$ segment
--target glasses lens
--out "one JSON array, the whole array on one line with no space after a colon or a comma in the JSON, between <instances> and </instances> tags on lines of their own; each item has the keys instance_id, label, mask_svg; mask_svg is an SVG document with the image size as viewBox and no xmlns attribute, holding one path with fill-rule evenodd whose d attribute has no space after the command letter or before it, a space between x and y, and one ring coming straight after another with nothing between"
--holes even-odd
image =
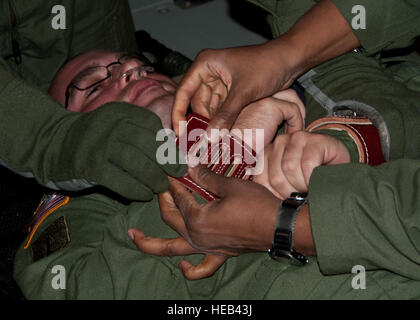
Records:
<instances>
[{"instance_id":1,"label":"glasses lens","mask_svg":"<svg viewBox=\"0 0 420 320\"><path fill-rule=\"evenodd\" d=\"M79 89L85 89L107 78L108 76L108 71L106 67L98 66L87 69L81 74L72 82L74 86L75 86Z\"/></svg>"}]
</instances>

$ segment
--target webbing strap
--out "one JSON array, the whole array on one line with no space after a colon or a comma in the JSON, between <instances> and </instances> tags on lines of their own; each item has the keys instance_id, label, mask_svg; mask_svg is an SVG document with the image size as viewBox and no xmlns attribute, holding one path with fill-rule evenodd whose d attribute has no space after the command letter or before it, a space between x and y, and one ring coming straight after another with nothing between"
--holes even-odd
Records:
<instances>
[{"instance_id":1,"label":"webbing strap","mask_svg":"<svg viewBox=\"0 0 420 320\"><path fill-rule=\"evenodd\" d=\"M299 78L297 80L304 89L308 93L326 110L328 115L333 115L333 108L337 105L336 102L329 97L317 86L316 86L312 80L312 77L317 73L312 69L306 73Z\"/></svg>"}]
</instances>

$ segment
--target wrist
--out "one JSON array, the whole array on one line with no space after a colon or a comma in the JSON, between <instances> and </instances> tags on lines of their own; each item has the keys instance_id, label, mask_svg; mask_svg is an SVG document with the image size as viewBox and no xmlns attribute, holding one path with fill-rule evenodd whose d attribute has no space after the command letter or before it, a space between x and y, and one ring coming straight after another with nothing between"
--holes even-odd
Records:
<instances>
[{"instance_id":1,"label":"wrist","mask_svg":"<svg viewBox=\"0 0 420 320\"><path fill-rule=\"evenodd\" d=\"M286 54L283 59L291 62L290 68L291 72L290 79L295 79L307 71L325 62L348 52L360 46L360 43L347 21L331 0L323 0L316 4L303 16L285 33L278 38L278 45L286 46L286 50L283 50Z\"/></svg>"},{"instance_id":2,"label":"wrist","mask_svg":"<svg viewBox=\"0 0 420 320\"><path fill-rule=\"evenodd\" d=\"M284 34L264 44L263 44L265 53L264 56L268 58L264 60L271 63L270 69L274 72L278 73L274 79L282 79L282 85L278 90L289 88L300 75L306 71L306 67L304 55L300 49L300 46L295 43L294 39L287 34Z\"/></svg>"},{"instance_id":3,"label":"wrist","mask_svg":"<svg viewBox=\"0 0 420 320\"><path fill-rule=\"evenodd\" d=\"M296 247L296 227L300 228L303 226L301 221L299 225L296 225L298 216L302 207L307 203L307 193L292 192L281 204L276 220L275 230L273 236L272 247L268 252L270 257L275 260L286 259L295 264L303 265L308 263L308 258L296 249L301 247L302 239L301 240L302 232L298 233L299 237L298 240L298 244ZM309 249L305 251L312 253Z\"/></svg>"},{"instance_id":4,"label":"wrist","mask_svg":"<svg viewBox=\"0 0 420 320\"><path fill-rule=\"evenodd\" d=\"M299 252L307 256L312 256L316 255L316 252L314 244L310 221L309 206L306 202L300 209L298 213L296 218L294 240L294 249Z\"/></svg>"},{"instance_id":5,"label":"wrist","mask_svg":"<svg viewBox=\"0 0 420 320\"><path fill-rule=\"evenodd\" d=\"M273 239L273 235L275 230L276 222L277 215L280 207L281 207L282 201L276 198L276 201L274 201L267 213L265 219L259 219L257 220L263 222L263 226L258 227L256 223L256 232L258 239L254 243L260 243L260 246L258 248L254 248L258 251L265 251L269 250L272 246Z\"/></svg>"}]
</instances>

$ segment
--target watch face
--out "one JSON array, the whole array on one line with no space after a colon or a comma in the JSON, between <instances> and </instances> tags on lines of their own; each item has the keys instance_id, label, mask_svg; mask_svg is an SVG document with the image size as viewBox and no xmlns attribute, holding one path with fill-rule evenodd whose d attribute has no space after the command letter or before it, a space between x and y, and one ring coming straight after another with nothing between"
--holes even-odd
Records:
<instances>
[{"instance_id":1,"label":"watch face","mask_svg":"<svg viewBox=\"0 0 420 320\"><path fill-rule=\"evenodd\" d=\"M307 193L301 193L293 192L289 197L285 199L282 203L283 206L286 206L298 208L301 205L306 202L307 198Z\"/></svg>"},{"instance_id":2,"label":"watch face","mask_svg":"<svg viewBox=\"0 0 420 320\"><path fill-rule=\"evenodd\" d=\"M290 198L294 199L298 201L305 201L307 197L307 193L292 192L289 197Z\"/></svg>"}]
</instances>

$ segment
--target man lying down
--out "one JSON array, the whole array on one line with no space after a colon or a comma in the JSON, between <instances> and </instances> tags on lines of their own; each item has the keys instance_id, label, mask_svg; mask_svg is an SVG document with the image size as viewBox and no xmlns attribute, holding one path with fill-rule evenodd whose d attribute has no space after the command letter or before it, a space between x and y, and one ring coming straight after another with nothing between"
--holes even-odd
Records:
<instances>
[{"instance_id":1,"label":"man lying down","mask_svg":"<svg viewBox=\"0 0 420 320\"><path fill-rule=\"evenodd\" d=\"M151 202L134 202L127 204L98 193L85 195L68 197L59 194L46 199L46 204L39 206L36 222L16 255L14 277L27 299L257 299L268 298L272 299L301 298L303 292L317 292L317 298L342 297L350 298L355 294L350 285L342 286L351 282L351 273L324 278L314 260L304 267L295 267L286 262L273 261L266 253L252 253L228 259L212 277L191 282L184 277L178 265L184 258L196 265L203 259L203 255L183 257L164 257L145 254L138 250L127 234L127 229L136 228L151 236L165 238L177 237L176 233L161 220L157 195ZM171 128L171 111L176 85L171 79L155 72L140 59L133 56L112 52L97 51L84 54L69 62L59 71L50 88L49 94L72 112L91 112L109 102L121 101L131 103L150 111L145 112L145 121L156 121L154 114L158 116L165 128ZM257 102L244 109L234 126L240 129L261 128L265 130L264 145L268 144L274 137L280 124L287 118L284 114L295 115L288 118L289 131L302 129L302 104L293 93L286 91L273 98L268 98ZM289 108L295 111L285 112Z\"/></svg>"}]
</instances>

